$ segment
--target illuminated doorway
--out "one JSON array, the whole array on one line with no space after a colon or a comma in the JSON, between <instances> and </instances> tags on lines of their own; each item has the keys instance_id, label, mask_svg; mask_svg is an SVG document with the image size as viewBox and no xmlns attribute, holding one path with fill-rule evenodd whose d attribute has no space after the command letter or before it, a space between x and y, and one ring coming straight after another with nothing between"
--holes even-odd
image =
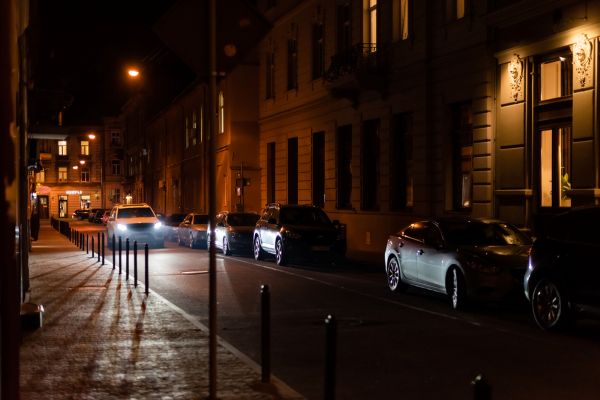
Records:
<instances>
[{"instance_id":1,"label":"illuminated doorway","mask_svg":"<svg viewBox=\"0 0 600 400\"><path fill-rule=\"evenodd\" d=\"M571 156L570 154L571 126L562 126L549 129L540 130L540 168L539 172L540 180L540 207L571 207L571 201L566 192L571 188L570 184L571 180Z\"/></svg>"},{"instance_id":2,"label":"illuminated doorway","mask_svg":"<svg viewBox=\"0 0 600 400\"><path fill-rule=\"evenodd\" d=\"M59 197L58 204L59 218L66 218L68 215L68 196L64 195L60 195Z\"/></svg>"}]
</instances>

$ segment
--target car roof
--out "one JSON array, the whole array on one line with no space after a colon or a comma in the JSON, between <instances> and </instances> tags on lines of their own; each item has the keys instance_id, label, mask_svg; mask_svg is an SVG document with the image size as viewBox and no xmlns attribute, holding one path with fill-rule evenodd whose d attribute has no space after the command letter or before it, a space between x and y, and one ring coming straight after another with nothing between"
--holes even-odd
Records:
<instances>
[{"instance_id":1,"label":"car roof","mask_svg":"<svg viewBox=\"0 0 600 400\"><path fill-rule=\"evenodd\" d=\"M132 204L118 204L114 206L117 208L130 208L149 207L151 206L146 203L136 203Z\"/></svg>"}]
</instances>

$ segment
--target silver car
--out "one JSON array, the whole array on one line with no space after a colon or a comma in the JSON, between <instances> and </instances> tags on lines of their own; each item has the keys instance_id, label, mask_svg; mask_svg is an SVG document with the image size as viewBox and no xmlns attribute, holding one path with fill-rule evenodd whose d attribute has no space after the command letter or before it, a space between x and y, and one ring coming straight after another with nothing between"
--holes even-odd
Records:
<instances>
[{"instance_id":1,"label":"silver car","mask_svg":"<svg viewBox=\"0 0 600 400\"><path fill-rule=\"evenodd\" d=\"M189 246L190 248L205 247L207 242L207 232L209 216L206 214L189 213L178 226L178 232L177 241L179 246Z\"/></svg>"},{"instance_id":2,"label":"silver car","mask_svg":"<svg viewBox=\"0 0 600 400\"><path fill-rule=\"evenodd\" d=\"M389 290L400 291L409 286L419 287L447 295L453 309L463 308L469 298L502 299L512 293L519 293L528 261L528 252L532 243L530 237L511 224L500 220L482 219L463 217L449 217L416 222L406 227L397 233L389 236L385 252L385 268Z\"/></svg>"},{"instance_id":3,"label":"silver car","mask_svg":"<svg viewBox=\"0 0 600 400\"><path fill-rule=\"evenodd\" d=\"M215 247L222 250L224 255L230 255L233 253L245 253L252 254L253 248L253 233L256 223L260 217L257 213L243 212L222 212L216 216L214 233L215 235Z\"/></svg>"}]
</instances>

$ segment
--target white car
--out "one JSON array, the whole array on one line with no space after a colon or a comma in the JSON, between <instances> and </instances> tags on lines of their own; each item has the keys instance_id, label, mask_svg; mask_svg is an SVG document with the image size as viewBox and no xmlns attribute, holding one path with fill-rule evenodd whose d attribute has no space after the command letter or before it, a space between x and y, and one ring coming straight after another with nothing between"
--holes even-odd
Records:
<instances>
[{"instance_id":1,"label":"white car","mask_svg":"<svg viewBox=\"0 0 600 400\"><path fill-rule=\"evenodd\" d=\"M161 223L154 212L151 206L145 203L137 204L123 204L114 206L111 212L107 222L108 244L112 245L113 234L116 242L121 237L123 245L128 237L129 239L131 249L134 241L138 241L138 249L146 243L151 247L155 247L159 248L164 246L164 234Z\"/></svg>"}]
</instances>

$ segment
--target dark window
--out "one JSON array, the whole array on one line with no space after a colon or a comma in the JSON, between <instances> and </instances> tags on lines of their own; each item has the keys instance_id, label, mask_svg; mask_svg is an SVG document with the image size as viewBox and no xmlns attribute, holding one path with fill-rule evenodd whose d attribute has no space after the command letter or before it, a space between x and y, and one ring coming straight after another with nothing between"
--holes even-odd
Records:
<instances>
[{"instance_id":1,"label":"dark window","mask_svg":"<svg viewBox=\"0 0 600 400\"><path fill-rule=\"evenodd\" d=\"M266 87L266 99L271 99L275 97L275 55L274 51L271 51L266 54L266 77L265 81Z\"/></svg>"},{"instance_id":2,"label":"dark window","mask_svg":"<svg viewBox=\"0 0 600 400\"><path fill-rule=\"evenodd\" d=\"M293 38L288 40L287 55L288 66L287 87L288 90L298 89L298 70L297 47L297 39Z\"/></svg>"},{"instance_id":3,"label":"dark window","mask_svg":"<svg viewBox=\"0 0 600 400\"><path fill-rule=\"evenodd\" d=\"M118 160L112 160L112 175L121 175L121 162Z\"/></svg>"},{"instance_id":4,"label":"dark window","mask_svg":"<svg viewBox=\"0 0 600 400\"><path fill-rule=\"evenodd\" d=\"M393 123L390 144L390 210L400 210L413 205L413 185L412 162L412 116L409 114L396 114L393 118Z\"/></svg>"},{"instance_id":5,"label":"dark window","mask_svg":"<svg viewBox=\"0 0 600 400\"><path fill-rule=\"evenodd\" d=\"M337 130L336 152L337 190L337 209L352 209L352 203L351 203L352 187L352 125L339 126Z\"/></svg>"},{"instance_id":6,"label":"dark window","mask_svg":"<svg viewBox=\"0 0 600 400\"><path fill-rule=\"evenodd\" d=\"M452 106L452 129L453 151L453 210L469 209L472 205L472 169L473 147L473 133L471 104L469 103L456 104Z\"/></svg>"},{"instance_id":7,"label":"dark window","mask_svg":"<svg viewBox=\"0 0 600 400\"><path fill-rule=\"evenodd\" d=\"M379 167L379 120L375 119L366 121L363 124L361 146L361 208L364 210L378 210L378 204Z\"/></svg>"},{"instance_id":8,"label":"dark window","mask_svg":"<svg viewBox=\"0 0 600 400\"><path fill-rule=\"evenodd\" d=\"M314 24L313 23L313 28L312 59L313 63L312 68L312 75L313 79L317 79L322 77L324 72L324 59L325 55L324 40L324 25L319 22Z\"/></svg>"},{"instance_id":9,"label":"dark window","mask_svg":"<svg viewBox=\"0 0 600 400\"><path fill-rule=\"evenodd\" d=\"M352 43L351 26L351 7L348 2L337 6L337 50L339 54L351 48Z\"/></svg>"},{"instance_id":10,"label":"dark window","mask_svg":"<svg viewBox=\"0 0 600 400\"><path fill-rule=\"evenodd\" d=\"M275 202L275 170L276 166L275 149L275 142L267 143L267 202L271 203Z\"/></svg>"},{"instance_id":11,"label":"dark window","mask_svg":"<svg viewBox=\"0 0 600 400\"><path fill-rule=\"evenodd\" d=\"M288 204L298 204L298 137L288 138Z\"/></svg>"},{"instance_id":12,"label":"dark window","mask_svg":"<svg viewBox=\"0 0 600 400\"><path fill-rule=\"evenodd\" d=\"M312 180L313 204L320 207L323 207L325 203L325 137L324 132L318 132L313 135L312 158Z\"/></svg>"},{"instance_id":13,"label":"dark window","mask_svg":"<svg viewBox=\"0 0 600 400\"><path fill-rule=\"evenodd\" d=\"M194 215L193 220L193 224L208 224L209 220L209 219L208 215Z\"/></svg>"}]
</instances>

